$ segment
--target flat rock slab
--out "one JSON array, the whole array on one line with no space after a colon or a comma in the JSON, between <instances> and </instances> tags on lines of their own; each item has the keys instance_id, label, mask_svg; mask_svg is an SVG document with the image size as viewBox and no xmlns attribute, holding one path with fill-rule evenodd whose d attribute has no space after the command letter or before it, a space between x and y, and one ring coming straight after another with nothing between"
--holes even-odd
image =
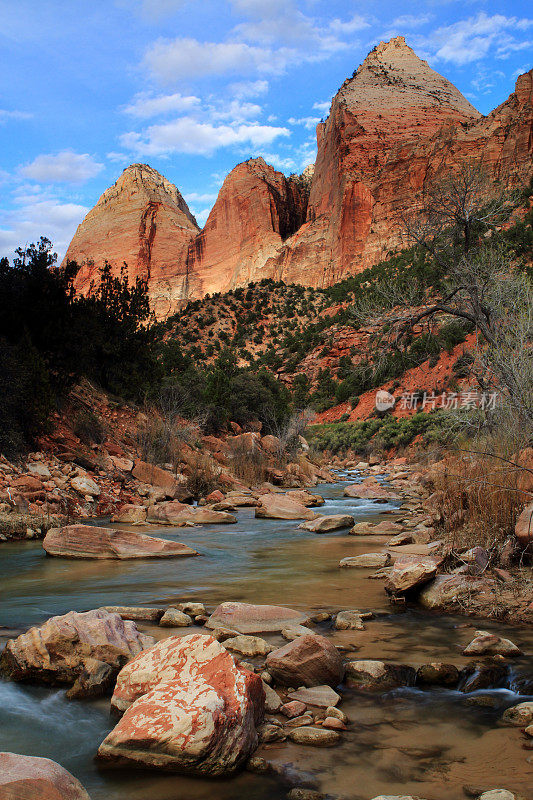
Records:
<instances>
[{"instance_id":1,"label":"flat rock slab","mask_svg":"<svg viewBox=\"0 0 533 800\"><path fill-rule=\"evenodd\" d=\"M317 533L323 533L350 527L354 525L354 518L350 515L330 515L328 516L320 516L313 520L308 521L299 525L298 528Z\"/></svg>"},{"instance_id":2,"label":"flat rock slab","mask_svg":"<svg viewBox=\"0 0 533 800\"><path fill-rule=\"evenodd\" d=\"M304 703L308 705L327 708L336 706L342 697L328 685L322 685L311 687L301 687L296 691L289 694L290 698Z\"/></svg>"},{"instance_id":3,"label":"flat rock slab","mask_svg":"<svg viewBox=\"0 0 533 800\"><path fill-rule=\"evenodd\" d=\"M0 800L90 800L89 796L79 781L56 762L45 758L33 757L5 752L0 752Z\"/></svg>"},{"instance_id":4,"label":"flat rock slab","mask_svg":"<svg viewBox=\"0 0 533 800\"><path fill-rule=\"evenodd\" d=\"M198 552L183 544L162 539L131 531L123 531L81 524L75 524L49 530L43 542L43 547L48 555L66 558L89 559L111 559L162 558L197 556Z\"/></svg>"},{"instance_id":5,"label":"flat rock slab","mask_svg":"<svg viewBox=\"0 0 533 800\"><path fill-rule=\"evenodd\" d=\"M225 602L218 606L210 617L206 624L206 628L227 628L245 634L249 634L265 632L278 632L288 627L298 625L307 621L308 615L285 607L266 605L259 605L236 602Z\"/></svg>"},{"instance_id":6,"label":"flat rock slab","mask_svg":"<svg viewBox=\"0 0 533 800\"><path fill-rule=\"evenodd\" d=\"M376 568L380 568L385 567L392 562L388 553L365 553L357 556L343 558L339 563L339 567Z\"/></svg>"},{"instance_id":7,"label":"flat rock slab","mask_svg":"<svg viewBox=\"0 0 533 800\"><path fill-rule=\"evenodd\" d=\"M141 607L117 606L105 606L101 608L109 613L117 613L122 619L129 620L152 621L157 622L161 619L166 610L161 608Z\"/></svg>"}]
</instances>

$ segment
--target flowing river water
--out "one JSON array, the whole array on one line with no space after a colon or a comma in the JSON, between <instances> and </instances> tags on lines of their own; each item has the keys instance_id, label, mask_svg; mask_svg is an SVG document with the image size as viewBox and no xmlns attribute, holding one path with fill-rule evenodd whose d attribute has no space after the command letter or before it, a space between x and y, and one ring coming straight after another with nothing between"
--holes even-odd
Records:
<instances>
[{"instance_id":1,"label":"flowing river water","mask_svg":"<svg viewBox=\"0 0 533 800\"><path fill-rule=\"evenodd\" d=\"M309 612L357 609L376 613L362 631L333 632L326 624L321 630L336 644L352 647L351 658L382 659L418 665L432 661L448 661L460 667L469 662L461 653L477 626L508 636L529 655L533 650L533 630L394 607L388 601L381 581L367 579L371 570L337 568L342 557L380 549L387 537L354 537L342 532L319 535L298 530L298 522L254 518L253 509L238 509L238 524L190 529L150 529L150 533L186 543L201 552L200 558L121 562L80 561L46 558L40 542L2 544L0 551L0 648L9 635L69 610L86 610L104 605L160 605L192 599L204 602L209 611L224 600L279 604ZM533 781L533 757L518 729L504 726L498 721L505 708L533 697L514 693L513 680L508 687L469 694L441 689L401 689L382 695L368 695L345 689L340 706L352 722L339 747L322 749L279 743L261 746L261 755L278 765L289 764L311 777L314 787L347 800L368 800L378 795L416 795L427 800L461 800L464 785L509 789L529 798ZM52 758L78 777L94 800L258 800L282 800L288 789L278 779L243 773L229 780L205 780L160 773L98 768L93 759L98 745L113 726L108 700L85 702L67 700L63 690L17 684L0 679L0 750ZM381 504L342 497L348 475L342 474L338 483L321 485L315 490L327 499L319 513L351 513L360 521L384 519L399 503ZM195 628L168 630L142 625L143 629L157 636L192 633ZM529 660L525 656L516 661L516 673L527 673ZM285 644L279 635L265 635L272 644Z\"/></svg>"}]
</instances>

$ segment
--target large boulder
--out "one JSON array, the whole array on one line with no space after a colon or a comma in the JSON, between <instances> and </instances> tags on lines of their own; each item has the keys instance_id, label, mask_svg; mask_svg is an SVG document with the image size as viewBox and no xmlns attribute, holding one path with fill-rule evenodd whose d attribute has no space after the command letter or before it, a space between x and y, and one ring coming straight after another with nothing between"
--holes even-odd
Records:
<instances>
[{"instance_id":1,"label":"large boulder","mask_svg":"<svg viewBox=\"0 0 533 800\"><path fill-rule=\"evenodd\" d=\"M0 800L90 800L89 796L79 781L62 767L55 762L45 758L34 757L6 752L0 752Z\"/></svg>"},{"instance_id":2,"label":"large boulder","mask_svg":"<svg viewBox=\"0 0 533 800\"><path fill-rule=\"evenodd\" d=\"M224 602L217 607L206 623L206 627L211 629L224 628L244 634L249 634L265 632L277 632L289 627L298 625L307 621L308 615L289 608L277 606L252 604L236 602Z\"/></svg>"},{"instance_id":3,"label":"large boulder","mask_svg":"<svg viewBox=\"0 0 533 800\"><path fill-rule=\"evenodd\" d=\"M173 496L177 483L173 474L154 465L141 460L137 460L134 465L132 472L133 476L142 483L159 487L167 491L170 496Z\"/></svg>"},{"instance_id":4,"label":"large boulder","mask_svg":"<svg viewBox=\"0 0 533 800\"><path fill-rule=\"evenodd\" d=\"M102 694L108 689L111 676L116 676L121 668L132 658L154 643L153 638L139 632L133 622L123 620L118 614L99 609L81 613L72 611L62 616L52 617L39 627L33 627L16 638L8 641L0 659L1 670L13 680L55 684L73 684L81 677L86 684L89 675L98 675L102 681ZM99 693L93 681L92 696ZM101 669L105 664L111 671Z\"/></svg>"},{"instance_id":5,"label":"large boulder","mask_svg":"<svg viewBox=\"0 0 533 800\"><path fill-rule=\"evenodd\" d=\"M100 488L93 479L86 475L80 475L73 478L70 482L72 488L80 494L85 496L96 497L102 493Z\"/></svg>"},{"instance_id":6,"label":"large boulder","mask_svg":"<svg viewBox=\"0 0 533 800\"><path fill-rule=\"evenodd\" d=\"M232 656L212 637L201 633L183 637L170 637L161 641L128 664L119 674L112 700L112 707L126 713L100 746L97 754L101 760L114 764L162 768L181 773L217 776L231 774L247 759L256 748L258 739L256 729L264 713L265 695L260 677L236 665Z\"/></svg>"},{"instance_id":7,"label":"large boulder","mask_svg":"<svg viewBox=\"0 0 533 800\"><path fill-rule=\"evenodd\" d=\"M417 589L427 583L436 576L437 570L443 559L438 557L403 556L396 560L385 585L386 591L394 595L402 595Z\"/></svg>"},{"instance_id":8,"label":"large boulder","mask_svg":"<svg viewBox=\"0 0 533 800\"><path fill-rule=\"evenodd\" d=\"M296 687L305 686L310 687L324 684L336 686L341 682L344 676L344 664L339 652L329 640L321 636L315 635L306 635L297 638L269 654L266 660L267 670L278 683L288 686Z\"/></svg>"},{"instance_id":9,"label":"large boulder","mask_svg":"<svg viewBox=\"0 0 533 800\"><path fill-rule=\"evenodd\" d=\"M372 660L358 660L349 662L346 666L346 682L348 686L369 692L384 692L402 686L411 686L415 684L416 672L414 668L404 664L395 664Z\"/></svg>"},{"instance_id":10,"label":"large boulder","mask_svg":"<svg viewBox=\"0 0 533 800\"><path fill-rule=\"evenodd\" d=\"M354 518L350 515L331 515L327 516L320 516L314 519L301 524L298 527L302 529L317 533L322 533L351 527L354 523Z\"/></svg>"},{"instance_id":11,"label":"large boulder","mask_svg":"<svg viewBox=\"0 0 533 800\"><path fill-rule=\"evenodd\" d=\"M260 505L256 507L255 516L259 518L267 518L291 520L302 519L310 520L315 518L315 513L300 503L281 493L272 493L259 496Z\"/></svg>"},{"instance_id":12,"label":"large boulder","mask_svg":"<svg viewBox=\"0 0 533 800\"><path fill-rule=\"evenodd\" d=\"M168 558L199 555L196 551L182 543L170 541L131 531L126 531L80 524L75 524L49 530L43 542L43 547L48 555L67 558L98 559Z\"/></svg>"},{"instance_id":13,"label":"large boulder","mask_svg":"<svg viewBox=\"0 0 533 800\"><path fill-rule=\"evenodd\" d=\"M427 609L444 609L454 607L487 589L487 581L462 575L439 574L423 588L418 597L418 602Z\"/></svg>"}]
</instances>

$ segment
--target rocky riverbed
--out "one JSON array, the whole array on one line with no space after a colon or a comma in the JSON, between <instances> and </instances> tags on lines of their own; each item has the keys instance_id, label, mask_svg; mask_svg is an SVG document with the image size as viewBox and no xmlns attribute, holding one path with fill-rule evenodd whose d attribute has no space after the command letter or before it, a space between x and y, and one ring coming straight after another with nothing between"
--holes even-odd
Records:
<instances>
[{"instance_id":1,"label":"rocky riverbed","mask_svg":"<svg viewBox=\"0 0 533 800\"><path fill-rule=\"evenodd\" d=\"M4 639L55 614L106 607L104 614L132 619L140 635L161 642L192 636L207 638L265 686L267 708L264 720L254 722L260 748L250 747L250 737L239 738L248 769L225 782L156 773L132 775L127 769L107 766L126 740L117 738L106 698L67 700L64 689L4 681L0 685L2 697L0 747L22 753L53 758L79 778L93 798L165 798L178 792L192 798L223 797L280 798L317 797L316 792L351 800L369 800L380 795L414 795L431 800L479 795L497 787L526 798L531 779L526 718L510 725L508 708L533 700L529 655L533 646L532 629L430 613L411 604L409 596L383 590L391 574L375 580L376 567L338 568L342 559L363 557L369 553L390 554L407 534L419 547L432 541L430 519L420 504L426 492L400 464L386 487L378 469L339 474L339 482L313 489L325 497L325 505L303 505L304 497L280 497L238 508L234 524L179 528L142 528L143 532L184 544L200 554L200 558L121 561L45 557L40 541L2 545L5 582L3 610ZM265 628L265 611L236 614L241 606L220 606L226 601L288 606L296 616ZM336 516L352 527L309 530L308 519L286 514L295 502L317 519ZM93 758L104 739L103 760L93 767ZM256 508L269 508L273 516L256 515ZM388 497L355 496L383 492Z\"/></svg>"}]
</instances>

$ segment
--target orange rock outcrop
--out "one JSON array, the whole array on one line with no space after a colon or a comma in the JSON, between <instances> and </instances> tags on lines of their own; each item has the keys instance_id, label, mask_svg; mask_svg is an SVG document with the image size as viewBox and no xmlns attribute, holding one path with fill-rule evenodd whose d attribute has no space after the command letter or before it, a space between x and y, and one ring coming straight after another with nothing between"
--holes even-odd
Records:
<instances>
[{"instance_id":1,"label":"orange rock outcrop","mask_svg":"<svg viewBox=\"0 0 533 800\"><path fill-rule=\"evenodd\" d=\"M200 229L177 188L157 171L144 164L133 164L125 169L114 185L107 189L79 226L70 244L63 263L70 259L77 261L81 266L74 287L82 294L88 293L93 282L98 283L100 269L107 259L116 275L125 262L130 282L134 282L137 277L147 280L152 308L159 317L167 316L187 293L187 255L190 244Z\"/></svg>"}]
</instances>

